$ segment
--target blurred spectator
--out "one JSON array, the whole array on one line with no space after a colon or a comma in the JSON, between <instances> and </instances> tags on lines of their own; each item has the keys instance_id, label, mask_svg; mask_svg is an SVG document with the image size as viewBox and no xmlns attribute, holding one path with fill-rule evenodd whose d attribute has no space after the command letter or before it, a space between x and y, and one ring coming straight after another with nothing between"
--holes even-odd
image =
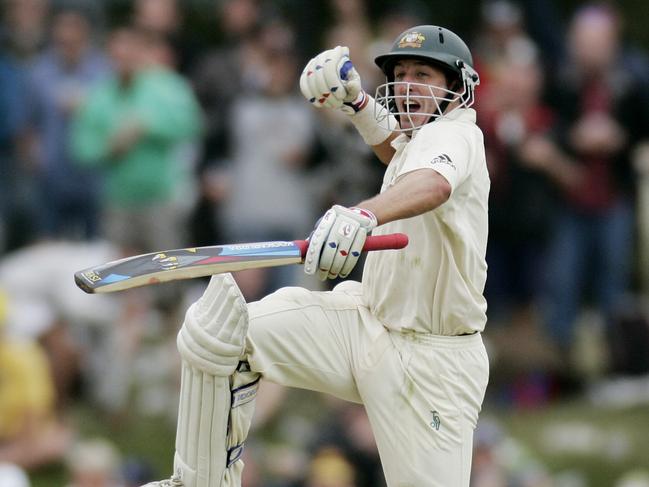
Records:
<instances>
[{"instance_id":1,"label":"blurred spectator","mask_svg":"<svg viewBox=\"0 0 649 487\"><path fill-rule=\"evenodd\" d=\"M124 482L124 487L139 487L151 481L155 478L155 472L151 465L146 461L135 458L127 458L122 464L121 469Z\"/></svg>"},{"instance_id":2,"label":"blurred spectator","mask_svg":"<svg viewBox=\"0 0 649 487\"><path fill-rule=\"evenodd\" d=\"M636 468L638 469L633 469L626 473L616 482L615 487L649 487L649 473L646 469Z\"/></svg>"},{"instance_id":3,"label":"blurred spectator","mask_svg":"<svg viewBox=\"0 0 649 487\"><path fill-rule=\"evenodd\" d=\"M528 58L514 55L504 56L492 69L492 101L478 113L479 122L484 133L491 184L489 200L489 240L487 248L487 261L489 269L485 291L488 300L489 334L497 348L497 360L492 365L493 376L490 382L490 394L521 407L537 407L548 401L552 395L551 380L545 371L557 366L556 356L543 333L539 299L543 282L541 278L545 265L548 244L557 212L555 179L551 171L566 176L570 171L550 154L536 154L539 146L551 145L546 139L555 122L554 112L541 100L543 75L534 51L530 49Z\"/></svg>"},{"instance_id":4,"label":"blurred spectator","mask_svg":"<svg viewBox=\"0 0 649 487\"><path fill-rule=\"evenodd\" d=\"M30 129L37 175L39 179L39 228L42 236L52 238L94 238L98 235L100 182L98 172L75 165L69 152L69 122L84 98L90 86L108 75L108 63L103 54L93 47L89 13L79 8L64 8L56 12L52 20L52 46L35 61L30 71L29 89Z\"/></svg>"},{"instance_id":5,"label":"blurred spectator","mask_svg":"<svg viewBox=\"0 0 649 487\"><path fill-rule=\"evenodd\" d=\"M30 482L25 472L19 467L15 465L7 463L0 463L0 487L30 487Z\"/></svg>"},{"instance_id":6,"label":"blurred spectator","mask_svg":"<svg viewBox=\"0 0 649 487\"><path fill-rule=\"evenodd\" d=\"M623 295L630 290L630 276L633 254L635 177L630 160L630 153L636 143L648 135L649 115L646 89L625 65L620 44L620 17L611 7L600 5L586 5L576 12L571 22L568 40L569 60L558 74L550 98L558 113L558 123L555 129L556 139L565 156L547 147L544 165L561 160L569 161L573 175L567 181L565 172L561 175L563 192L562 201L563 210L558 216L550 248L547 270L547 324L554 339L564 355L569 352L573 339L573 328L587 289L608 321L612 319ZM558 177L561 172L551 171Z\"/></svg>"},{"instance_id":7,"label":"blurred spectator","mask_svg":"<svg viewBox=\"0 0 649 487\"><path fill-rule=\"evenodd\" d=\"M476 101L479 105L478 114L485 110L498 110L491 106L493 100L498 98L502 89L493 77L498 76L496 72L501 64L518 60L520 63L524 63L533 57L537 55L537 50L525 29L523 13L520 5L506 0L489 0L483 3L481 11L481 26L472 45L472 52L474 57L476 68L480 74L480 84L477 90Z\"/></svg>"},{"instance_id":8,"label":"blurred spectator","mask_svg":"<svg viewBox=\"0 0 649 487\"><path fill-rule=\"evenodd\" d=\"M471 487L504 487L508 485L506 468L502 463L498 450L501 446L504 434L499 424L494 421L488 419L482 420L481 418L475 431L474 440L471 481Z\"/></svg>"},{"instance_id":9,"label":"blurred spectator","mask_svg":"<svg viewBox=\"0 0 649 487\"><path fill-rule=\"evenodd\" d=\"M311 194L320 209L326 209L336 202L349 205L366 197L380 187L382 166L359 136L345 115L336 111L322 111L315 113L316 135L316 152L314 156L314 179L320 183L311 188Z\"/></svg>"},{"instance_id":10,"label":"blurred spectator","mask_svg":"<svg viewBox=\"0 0 649 487\"><path fill-rule=\"evenodd\" d=\"M243 460L245 464L245 468L242 473L241 486L244 487L262 487L267 484L264 483L260 466L247 448L243 454Z\"/></svg>"},{"instance_id":11,"label":"blurred spectator","mask_svg":"<svg viewBox=\"0 0 649 487\"><path fill-rule=\"evenodd\" d=\"M476 39L474 51L479 58L489 66L497 65L502 58L519 58L521 54L530 49L530 40L525 30L523 12L519 4L505 0L488 0L482 4L481 12L482 26Z\"/></svg>"},{"instance_id":12,"label":"blurred spectator","mask_svg":"<svg viewBox=\"0 0 649 487\"><path fill-rule=\"evenodd\" d=\"M120 250L104 241L86 242L47 241L25 247L6 256L0 262L0 285L6 290L9 297L7 324L7 335L18 340L38 341L46 353L55 387L58 409L63 412L76 400L91 400L95 407L111 414L113 419L128 411L130 393L136 384L145 383L146 387L139 387L137 399L159 386L157 380L172 388L176 385L169 378L175 369L175 362L169 359L170 352L163 350L157 355L150 353L157 349L148 347L139 362L142 341L155 335L160 341L160 316L151 309L150 299L143 299L141 294L85 295L76 287L72 278L73 271L116 259L120 256ZM158 398L158 414L165 403Z\"/></svg>"},{"instance_id":13,"label":"blurred spectator","mask_svg":"<svg viewBox=\"0 0 649 487\"><path fill-rule=\"evenodd\" d=\"M378 487L386 485L379 458L378 451L367 415L363 407L355 404L340 402L329 416L326 423L321 426L321 433L316 445L316 451L320 451L328 447L332 447L342 452L353 466L356 473L354 484L358 487Z\"/></svg>"},{"instance_id":14,"label":"blurred spectator","mask_svg":"<svg viewBox=\"0 0 649 487\"><path fill-rule=\"evenodd\" d=\"M427 11L422 5L415 2L409 2L393 5L384 12L379 18L377 22L377 35L370 47L369 57L372 60L377 56L390 50L394 41L398 35L413 26L427 23Z\"/></svg>"},{"instance_id":15,"label":"blurred spectator","mask_svg":"<svg viewBox=\"0 0 649 487\"><path fill-rule=\"evenodd\" d=\"M202 146L199 176L201 183L199 200L191 221L192 242L198 245L211 245L224 241L223 226L219 213L220 207L227 194L227 183L223 170L232 152L232 106L239 97L245 97L258 91L263 83L263 58L257 37L261 16L260 4L255 0L227 0L223 2L214 2L219 20L218 27L224 37L223 44L202 54L192 71L192 80L198 98L205 114L206 126Z\"/></svg>"},{"instance_id":16,"label":"blurred spectator","mask_svg":"<svg viewBox=\"0 0 649 487\"><path fill-rule=\"evenodd\" d=\"M181 27L180 14L176 0L135 0L134 5L134 10L133 21L138 28L156 33L162 35L172 35Z\"/></svg>"},{"instance_id":17,"label":"blurred spectator","mask_svg":"<svg viewBox=\"0 0 649 487\"><path fill-rule=\"evenodd\" d=\"M5 326L8 303L4 292L0 297L0 369L2 373L0 384L0 462L9 462L27 469L35 468L61 459L71 440L70 431L57 419L55 411L55 392L46 355L39 345L32 341L20 341L8 338L5 333Z\"/></svg>"},{"instance_id":18,"label":"blurred spectator","mask_svg":"<svg viewBox=\"0 0 649 487\"><path fill-rule=\"evenodd\" d=\"M13 236L17 223L15 217L20 211L19 166L17 159L16 148L17 136L24 123L25 111L25 100L21 73L15 64L4 56L0 56L0 254L13 246L15 240Z\"/></svg>"},{"instance_id":19,"label":"blurred spectator","mask_svg":"<svg viewBox=\"0 0 649 487\"><path fill-rule=\"evenodd\" d=\"M370 51L372 38L372 33L364 0L328 0L335 21L327 30L325 38L325 45L332 48L338 45L349 47L355 67L364 81L364 88L373 94L376 86L382 82L383 76L381 72L375 65Z\"/></svg>"},{"instance_id":20,"label":"blurred spectator","mask_svg":"<svg viewBox=\"0 0 649 487\"><path fill-rule=\"evenodd\" d=\"M9 299L6 328L7 336L19 340L38 341L44 348L49 359L52 378L56 389L56 397L59 408L69 404L77 390L81 373L88 378L88 384L97 387L106 382L110 363L114 353L100 353L96 342L102 336L113 332L115 317L119 311L114 296L84 296L75 285L71 275L74 270L86 268L97 263L117 259L118 252L104 242L42 242L24 247L5 256L0 261L0 286L6 290Z\"/></svg>"},{"instance_id":21,"label":"blurred spectator","mask_svg":"<svg viewBox=\"0 0 649 487\"><path fill-rule=\"evenodd\" d=\"M6 0L3 4L3 23L2 28L3 40L7 50L14 59L28 65L38 53L45 47L47 38L47 17L50 4L49 0Z\"/></svg>"},{"instance_id":22,"label":"blurred spectator","mask_svg":"<svg viewBox=\"0 0 649 487\"><path fill-rule=\"evenodd\" d=\"M104 168L106 180L104 211L105 237L118 245L128 254L179 247L186 240L182 211L178 208L179 189L185 186L183 161L179 160L177 151L180 144L191 140L199 134L201 122L199 108L191 90L183 78L163 64L168 57L168 46L159 36L128 27L121 27L112 32L109 42L109 52L114 65L115 75L91 91L73 122L72 137L73 152L83 165Z\"/></svg>"},{"instance_id":23,"label":"blurred spectator","mask_svg":"<svg viewBox=\"0 0 649 487\"><path fill-rule=\"evenodd\" d=\"M508 436L501 425L495 420L488 418L482 418L479 422L474 439L474 450L471 480L471 487L506 487L510 486L523 487L546 487L584 485L580 483L562 482L553 478L547 467L530 451L523 445L513 438Z\"/></svg>"},{"instance_id":24,"label":"blurred spectator","mask_svg":"<svg viewBox=\"0 0 649 487\"><path fill-rule=\"evenodd\" d=\"M325 447L314 454L310 462L307 479L303 487L356 487L354 466L347 460L341 451L331 447Z\"/></svg>"},{"instance_id":25,"label":"blurred spectator","mask_svg":"<svg viewBox=\"0 0 649 487\"><path fill-rule=\"evenodd\" d=\"M223 208L224 222L229 241L242 242L265 240L284 240L307 235L311 227L315 212L307 170L314 137L314 123L310 107L295 95L298 67L292 48L294 44L293 31L283 24L277 23L265 27L259 39L263 55L264 69L259 74L259 81L265 82L260 93L238 98L234 103L231 114L232 133L231 190ZM262 269L245 274L250 299L265 294L269 289L293 283L293 267Z\"/></svg>"},{"instance_id":26,"label":"blurred spectator","mask_svg":"<svg viewBox=\"0 0 649 487\"><path fill-rule=\"evenodd\" d=\"M188 69L193 65L196 55L200 48L193 38L188 37L187 33L183 28L183 16L182 12L188 5L182 5L184 9L180 9L178 0L134 0L133 22L136 27L145 31L161 36L170 45L170 63L183 74L187 74Z\"/></svg>"},{"instance_id":27,"label":"blurred spectator","mask_svg":"<svg viewBox=\"0 0 649 487\"><path fill-rule=\"evenodd\" d=\"M70 480L66 487L125 487L119 476L120 455L116 448L109 442L103 439L97 438L81 441L74 445L66 456L66 465L69 472Z\"/></svg>"},{"instance_id":28,"label":"blurred spectator","mask_svg":"<svg viewBox=\"0 0 649 487\"><path fill-rule=\"evenodd\" d=\"M489 221L490 235L487 254L489 269L486 292L489 303L489 318L494 323L504 319L521 324L534 320L534 303L540 292L539 274L543 266L543 259L555 214L555 197L552 182L541 168L528 159L528 145L540 136L545 136L553 126L554 114L541 100L543 85L543 75L533 50L529 52L529 57L509 56L499 60L497 65L492 67L491 77L493 88L490 109L484 108L479 115L488 153L488 163L491 181Z\"/></svg>"}]
</instances>

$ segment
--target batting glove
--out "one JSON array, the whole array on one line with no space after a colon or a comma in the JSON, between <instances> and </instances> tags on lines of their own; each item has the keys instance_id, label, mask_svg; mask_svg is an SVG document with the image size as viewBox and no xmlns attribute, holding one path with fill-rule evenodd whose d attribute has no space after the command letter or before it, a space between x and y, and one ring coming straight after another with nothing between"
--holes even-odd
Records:
<instances>
[{"instance_id":1,"label":"batting glove","mask_svg":"<svg viewBox=\"0 0 649 487\"><path fill-rule=\"evenodd\" d=\"M351 115L362 109L367 103L367 96L362 89L360 76L349 58L349 48L344 46L337 46L318 55L308 62L300 77L300 89L305 98L316 107L339 108Z\"/></svg>"},{"instance_id":2,"label":"batting glove","mask_svg":"<svg viewBox=\"0 0 649 487\"><path fill-rule=\"evenodd\" d=\"M359 208L347 208L335 204L331 209L327 211L317 224L310 238L305 261L305 272L311 275L317 273L320 280L333 279L340 277L347 277L357 263L367 236L377 225L377 220L374 214L367 210Z\"/></svg>"}]
</instances>

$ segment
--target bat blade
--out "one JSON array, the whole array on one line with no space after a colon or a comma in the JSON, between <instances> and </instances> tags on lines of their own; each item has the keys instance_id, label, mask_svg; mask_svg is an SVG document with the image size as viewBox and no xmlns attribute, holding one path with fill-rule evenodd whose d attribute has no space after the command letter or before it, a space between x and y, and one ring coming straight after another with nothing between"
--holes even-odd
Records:
<instances>
[{"instance_id":1,"label":"bat blade","mask_svg":"<svg viewBox=\"0 0 649 487\"><path fill-rule=\"evenodd\" d=\"M80 271L75 273L75 282L80 288L88 293L104 293L175 280L199 277L220 273L232 272L249 268L269 267L297 263L301 261L301 250L293 241L266 242L179 249L134 256Z\"/></svg>"},{"instance_id":2,"label":"bat blade","mask_svg":"<svg viewBox=\"0 0 649 487\"><path fill-rule=\"evenodd\" d=\"M177 280L208 276L214 274L232 272L244 269L270 267L301 263L308 244L304 239L295 241L275 241L178 249L133 256L76 272L74 276L77 286L87 293L105 293L119 291L142 286ZM364 250L377 250L403 248L407 243L407 237L401 233L367 238Z\"/></svg>"}]
</instances>

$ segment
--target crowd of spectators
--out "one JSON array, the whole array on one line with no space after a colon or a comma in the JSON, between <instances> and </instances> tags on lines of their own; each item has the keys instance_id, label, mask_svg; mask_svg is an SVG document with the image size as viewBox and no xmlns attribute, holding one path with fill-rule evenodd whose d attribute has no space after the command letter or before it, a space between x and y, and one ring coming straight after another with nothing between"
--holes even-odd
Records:
<instances>
[{"instance_id":1,"label":"crowd of spectators","mask_svg":"<svg viewBox=\"0 0 649 487\"><path fill-rule=\"evenodd\" d=\"M396 2L370 11L370 0L275 1L271 0L132 0L4 0L0 38L0 487L28 487L30 473L52 464L64 466L70 487L131 487L166 474L146 463L122 461L119 449L107 439L84 437L72 411L88 407L116 427L135 415L163 417L172 425L177 403L179 361L173 340L187 306L199 294L202 281L143 289L112 296L86 296L73 286L72 275L75 270L128 255L186 246L266 240L290 240L306 236L316 218L333 203L350 205L379 190L382 168L348 122L336 112L313 110L300 96L296 80L305 61L321 49L346 44L370 94L383 78L371 60L409 26L439 22L427 2ZM487 293L490 321L485 335L494 363L487 404L497 408L535 407L577 391L592 375L649 373L649 326L639 298L648 284L637 263L647 261L647 211L641 206L649 175L649 65L645 52L625 40L623 14L610 3L585 4L566 15L551 1L517 3L506 0L483 0L462 25L445 25L468 39L481 80L477 98L478 121L484 133L491 182ZM245 487L377 487L383 484L376 448L363 408L321 398L316 413L295 407L298 394L264 383L246 457ZM476 435L473 487L551 486L551 474L535 464L534 476L510 470L496 453L504 434L495 423L484 422ZM316 288L296 267L244 271L235 275L247 300L257 299L278 286L298 284ZM580 359L580 335L599 337L594 364Z\"/></svg>"}]
</instances>

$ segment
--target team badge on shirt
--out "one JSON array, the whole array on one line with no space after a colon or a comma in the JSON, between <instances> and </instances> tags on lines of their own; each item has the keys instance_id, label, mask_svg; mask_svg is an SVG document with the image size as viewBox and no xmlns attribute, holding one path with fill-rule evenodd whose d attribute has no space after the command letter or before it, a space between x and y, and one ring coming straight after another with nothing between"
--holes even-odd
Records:
<instances>
[{"instance_id":1,"label":"team badge on shirt","mask_svg":"<svg viewBox=\"0 0 649 487\"><path fill-rule=\"evenodd\" d=\"M418 32L414 31L415 32L410 32L405 34L401 39L398 44L399 48L409 47L414 48L421 48L423 43L426 39L424 35Z\"/></svg>"}]
</instances>

